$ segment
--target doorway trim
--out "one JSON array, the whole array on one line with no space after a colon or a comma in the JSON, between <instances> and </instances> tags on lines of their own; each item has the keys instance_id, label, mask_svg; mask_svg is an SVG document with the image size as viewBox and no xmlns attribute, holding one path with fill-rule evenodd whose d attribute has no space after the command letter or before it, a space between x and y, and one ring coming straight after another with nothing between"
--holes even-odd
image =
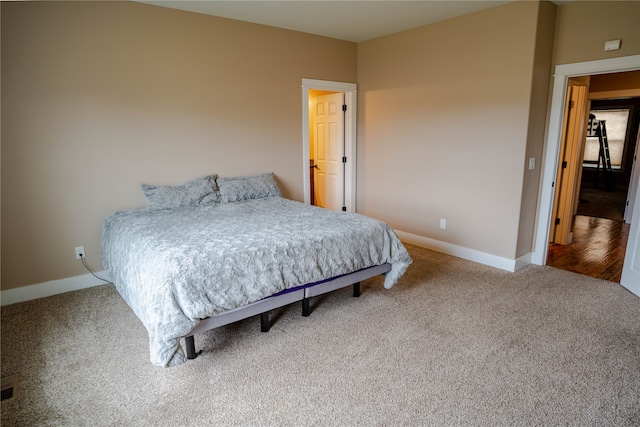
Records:
<instances>
[{"instance_id":1,"label":"doorway trim","mask_svg":"<svg viewBox=\"0 0 640 427\"><path fill-rule=\"evenodd\" d=\"M302 162L303 166L304 202L310 205L310 170L309 166L310 152L309 109L309 90L318 90L344 93L345 104L347 108L345 116L345 155L347 159L345 166L345 197L346 211L351 212L356 212L356 129L357 107L357 85L353 83L308 79L302 78L302 131L303 157Z\"/></svg>"},{"instance_id":2,"label":"doorway trim","mask_svg":"<svg viewBox=\"0 0 640 427\"><path fill-rule=\"evenodd\" d=\"M640 55L623 57L569 64L557 65L555 68L546 145L545 146L543 169L537 216L534 249L532 257L532 264L546 265L553 206L560 148L564 118L564 107L567 93L568 79L572 77L629 71L640 70Z\"/></svg>"}]
</instances>

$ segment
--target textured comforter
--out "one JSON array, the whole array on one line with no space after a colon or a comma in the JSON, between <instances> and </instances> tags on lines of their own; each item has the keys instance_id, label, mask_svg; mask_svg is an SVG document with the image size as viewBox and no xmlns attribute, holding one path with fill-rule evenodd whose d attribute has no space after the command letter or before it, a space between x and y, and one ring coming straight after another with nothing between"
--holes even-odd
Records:
<instances>
[{"instance_id":1,"label":"textured comforter","mask_svg":"<svg viewBox=\"0 0 640 427\"><path fill-rule=\"evenodd\" d=\"M260 300L282 290L353 272L360 269L389 262L393 267L385 276L384 285L387 289L393 286L411 262L411 257L389 226L382 222L357 214L327 210L278 197L269 197L261 199L199 207L162 210L135 209L113 213L105 220L102 239L103 262L119 292L148 330L152 363L161 366L174 366L186 360L179 342L201 319Z\"/></svg>"}]
</instances>

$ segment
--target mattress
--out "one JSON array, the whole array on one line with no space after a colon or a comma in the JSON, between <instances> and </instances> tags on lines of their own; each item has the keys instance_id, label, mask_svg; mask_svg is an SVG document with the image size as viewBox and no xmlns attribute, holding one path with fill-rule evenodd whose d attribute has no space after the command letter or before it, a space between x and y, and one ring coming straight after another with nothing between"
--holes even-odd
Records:
<instances>
[{"instance_id":1,"label":"mattress","mask_svg":"<svg viewBox=\"0 0 640 427\"><path fill-rule=\"evenodd\" d=\"M203 319L250 304L285 290L343 275L372 266L389 263L392 268L385 274L384 285L388 289L397 282L411 262L410 256L391 228L384 222L358 214L328 210L278 197L256 199L210 205L159 210L145 208L120 211L108 216L103 226L102 245L103 263L118 291L147 329L149 336L151 362L160 366L173 366L186 361L179 339L187 334Z\"/></svg>"}]
</instances>

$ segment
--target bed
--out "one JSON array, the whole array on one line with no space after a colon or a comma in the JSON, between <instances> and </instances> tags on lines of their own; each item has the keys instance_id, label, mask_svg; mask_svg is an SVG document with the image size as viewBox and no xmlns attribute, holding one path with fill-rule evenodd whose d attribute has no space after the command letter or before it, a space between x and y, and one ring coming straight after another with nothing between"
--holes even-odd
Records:
<instances>
[{"instance_id":1,"label":"bed","mask_svg":"<svg viewBox=\"0 0 640 427\"><path fill-rule=\"evenodd\" d=\"M272 173L257 176L224 178L209 175L178 187L142 185L149 207L114 212L105 219L102 234L102 261L118 291L148 331L151 363L164 367L178 365L195 356L193 335L253 315L261 315L263 330L268 329L267 311L293 302L303 301L303 314L308 315L308 302L311 297L353 284L357 295L357 282L379 274L384 275L384 287L391 288L411 263L410 256L391 228L383 222L358 214L328 210L283 198ZM181 345L181 338L186 338L187 356Z\"/></svg>"}]
</instances>

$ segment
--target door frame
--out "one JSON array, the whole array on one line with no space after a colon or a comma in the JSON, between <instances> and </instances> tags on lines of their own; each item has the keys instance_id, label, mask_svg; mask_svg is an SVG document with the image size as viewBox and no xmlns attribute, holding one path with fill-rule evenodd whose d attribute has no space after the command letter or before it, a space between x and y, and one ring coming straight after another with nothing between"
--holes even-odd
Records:
<instances>
[{"instance_id":1,"label":"door frame","mask_svg":"<svg viewBox=\"0 0 640 427\"><path fill-rule=\"evenodd\" d=\"M564 108L566 100L568 81L570 77L613 73L618 72L640 70L640 55L629 56L609 59L559 65L555 67L546 144L543 155L544 159L536 224L534 248L532 256L532 264L545 265L547 260L548 247L558 165L564 118ZM631 221L636 222L640 221L640 214L636 213Z\"/></svg>"},{"instance_id":2,"label":"door frame","mask_svg":"<svg viewBox=\"0 0 640 427\"><path fill-rule=\"evenodd\" d=\"M347 159L345 166L345 197L346 211L351 212L356 212L356 136L357 104L357 84L351 83L337 82L302 78L302 136L303 154L302 158L304 193L304 202L310 205L310 174L309 161L310 157L309 102L309 90L318 90L344 93L344 101L347 108L344 125L345 143L345 155Z\"/></svg>"}]
</instances>

